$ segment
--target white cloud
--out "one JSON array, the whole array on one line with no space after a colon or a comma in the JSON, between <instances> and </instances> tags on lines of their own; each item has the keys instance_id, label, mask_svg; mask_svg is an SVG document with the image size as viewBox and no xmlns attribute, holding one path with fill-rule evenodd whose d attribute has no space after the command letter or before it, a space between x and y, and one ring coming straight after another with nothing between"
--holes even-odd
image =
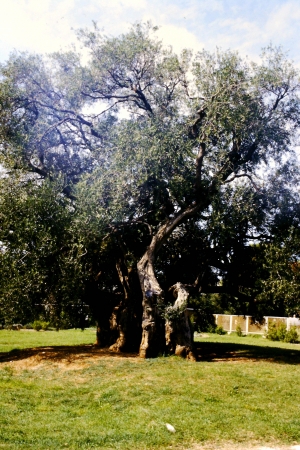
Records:
<instances>
[{"instance_id":1,"label":"white cloud","mask_svg":"<svg viewBox=\"0 0 300 450\"><path fill-rule=\"evenodd\" d=\"M118 4L122 8L126 7L127 8L131 8L135 10L141 10L147 8L147 1L145 0L109 0L114 4ZM104 0L102 4L107 5L107 0Z\"/></svg>"},{"instance_id":2,"label":"white cloud","mask_svg":"<svg viewBox=\"0 0 300 450\"><path fill-rule=\"evenodd\" d=\"M203 46L193 33L189 32L186 28L172 25L164 25L160 27L157 33L158 37L162 40L165 45L171 45L174 51L178 53L182 51L185 48L189 48L195 51L200 50L204 47Z\"/></svg>"},{"instance_id":3,"label":"white cloud","mask_svg":"<svg viewBox=\"0 0 300 450\"><path fill-rule=\"evenodd\" d=\"M48 52L56 50L61 46L69 44L74 38L71 31L71 24L68 19L68 14L74 7L74 0L61 0L54 8L51 0L11 0L8 2L1 2L0 9L0 25L2 46L6 44L10 48L14 47L20 49L28 49L32 51Z\"/></svg>"},{"instance_id":4,"label":"white cloud","mask_svg":"<svg viewBox=\"0 0 300 450\"><path fill-rule=\"evenodd\" d=\"M262 42L262 31L257 23L249 21L241 17L233 19L220 19L210 24L210 35L214 36L215 45L220 46L224 49L234 49L238 50L244 54L250 52L252 47Z\"/></svg>"},{"instance_id":5,"label":"white cloud","mask_svg":"<svg viewBox=\"0 0 300 450\"><path fill-rule=\"evenodd\" d=\"M258 60L261 48L266 46L272 42L275 45L282 45L284 49L291 50L291 57L295 58L299 63L300 47L300 42L297 37L299 33L300 7L300 3L293 1L287 1L283 5L281 1L273 0L271 1L265 0L265 7L263 10L259 8L253 11L242 8L233 7L228 14L220 14L213 20L208 23L206 28L207 32L205 46L211 49L217 45L224 49L236 49L243 55L247 54L251 59Z\"/></svg>"},{"instance_id":6,"label":"white cloud","mask_svg":"<svg viewBox=\"0 0 300 450\"><path fill-rule=\"evenodd\" d=\"M95 15L94 19L99 22L110 23L112 27L121 19L121 20L130 13L135 12L139 12L147 8L147 0L99 0L97 1L91 0L85 2L80 6L80 10L85 14L89 15L93 14Z\"/></svg>"},{"instance_id":7,"label":"white cloud","mask_svg":"<svg viewBox=\"0 0 300 450\"><path fill-rule=\"evenodd\" d=\"M295 30L299 31L300 9L300 4L295 2L288 2L271 12L265 28L266 33L272 38L277 38L286 39L294 34Z\"/></svg>"},{"instance_id":8,"label":"white cloud","mask_svg":"<svg viewBox=\"0 0 300 450\"><path fill-rule=\"evenodd\" d=\"M291 49L292 56L299 62L300 58L300 45L298 25L300 18L300 0L264 0L263 7L259 0L246 1L242 3L238 0L167 0L0 0L0 60L5 59L13 48L39 52L51 52L65 47L76 40L75 35L71 28L90 27L93 19L108 34L117 35L126 31L129 25L137 21L152 20L153 24L160 26L159 36L167 45L171 45L176 53L186 47L196 50L204 48L211 50L218 46L224 49L231 48L255 58L259 54L260 48L272 42L277 45L281 43L285 49Z\"/></svg>"}]
</instances>

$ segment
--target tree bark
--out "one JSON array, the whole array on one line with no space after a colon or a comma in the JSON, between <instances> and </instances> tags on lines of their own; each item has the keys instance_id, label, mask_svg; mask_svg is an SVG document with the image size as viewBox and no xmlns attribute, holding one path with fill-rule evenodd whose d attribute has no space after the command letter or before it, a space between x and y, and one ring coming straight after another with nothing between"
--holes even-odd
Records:
<instances>
[{"instance_id":1,"label":"tree bark","mask_svg":"<svg viewBox=\"0 0 300 450\"><path fill-rule=\"evenodd\" d=\"M154 253L150 247L139 262L137 266L143 297L142 305L143 309L142 324L142 338L139 353L140 357L145 358L157 357L159 353L164 351L164 327L163 320L160 316L159 311L159 304L163 302L163 292L156 278L153 265Z\"/></svg>"},{"instance_id":2,"label":"tree bark","mask_svg":"<svg viewBox=\"0 0 300 450\"><path fill-rule=\"evenodd\" d=\"M170 318L166 320L165 328L166 346L169 353L184 357L191 360L196 360L193 350L193 332L187 309L187 302L189 295L189 291L186 286L180 283L176 283L172 288L175 297L177 297L174 305L168 308L167 312Z\"/></svg>"},{"instance_id":3,"label":"tree bark","mask_svg":"<svg viewBox=\"0 0 300 450\"><path fill-rule=\"evenodd\" d=\"M123 258L119 258L116 263L116 267L120 282L123 288L124 294L123 299L119 305L115 307L110 319L111 330L115 330L117 337L114 343L110 346L110 350L118 352L127 351L137 351L141 340L141 311L138 306L140 303L138 298L139 296L135 285L136 285L134 278L137 275L132 272L130 274Z\"/></svg>"},{"instance_id":4,"label":"tree bark","mask_svg":"<svg viewBox=\"0 0 300 450\"><path fill-rule=\"evenodd\" d=\"M110 345L109 349L116 352L120 352L124 350L126 345L126 309L122 301L118 306L114 308L110 318L110 327L111 335L113 335L113 344Z\"/></svg>"},{"instance_id":5,"label":"tree bark","mask_svg":"<svg viewBox=\"0 0 300 450\"><path fill-rule=\"evenodd\" d=\"M111 317L114 312L115 308L115 302L112 302L110 298L106 297L104 301L101 302L101 308L99 307L97 311L96 334L96 341L94 345L98 346L102 348L107 347L115 340L116 332L112 327Z\"/></svg>"},{"instance_id":6,"label":"tree bark","mask_svg":"<svg viewBox=\"0 0 300 450\"><path fill-rule=\"evenodd\" d=\"M199 206L196 203L191 206L173 218L168 220L164 225L162 225L156 234L152 239L150 244L145 253L138 263L137 266L140 283L143 296L142 337L139 353L140 357L147 358L154 357L165 351L165 338L164 321L159 313L160 305L162 306L164 299L164 294L155 275L154 266L156 255L160 249L167 240L175 228L198 211Z\"/></svg>"},{"instance_id":7,"label":"tree bark","mask_svg":"<svg viewBox=\"0 0 300 450\"><path fill-rule=\"evenodd\" d=\"M110 307L102 307L98 314L96 333L96 341L94 345L104 348L105 347L109 347L109 349L116 352L129 351L138 351L141 340L141 318L142 314L141 307L141 302L142 301L130 298L127 303L124 302L124 298L120 299L120 295L118 295L119 299L115 302L108 305Z\"/></svg>"}]
</instances>

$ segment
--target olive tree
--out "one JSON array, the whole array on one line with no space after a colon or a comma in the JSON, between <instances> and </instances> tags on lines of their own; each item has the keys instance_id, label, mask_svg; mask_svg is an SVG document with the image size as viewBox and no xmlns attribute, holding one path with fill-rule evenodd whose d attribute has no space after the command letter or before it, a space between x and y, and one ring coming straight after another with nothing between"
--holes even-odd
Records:
<instances>
[{"instance_id":1,"label":"olive tree","mask_svg":"<svg viewBox=\"0 0 300 450\"><path fill-rule=\"evenodd\" d=\"M203 263L193 271L195 279L185 283L179 278L169 287L160 284L159 259L176 235L194 229L205 230L220 199L244 185L254 193L263 187L257 180L263 167L282 163L295 146L299 122L299 78L296 70L280 49L270 47L263 52L260 64L252 63L231 51L201 52L194 55L188 49L177 55L155 38L155 28L148 24L133 26L129 32L118 37L106 37L97 28L79 31L79 38L91 56L84 66L75 52L54 54L46 58L27 55L13 55L2 69L3 91L10 92L9 101L4 101L1 115L2 157L3 162L35 173L44 179L54 180L59 172L65 179L62 193L72 201L76 212L75 222L80 223L82 230L96 230L103 249L109 248L115 257L117 274L124 291L123 306L119 308L119 335L115 349L123 349L132 311L138 311L129 307L133 290L130 285L130 274L137 273L141 295L137 297L142 309L140 353L141 357L151 357L168 348L172 352L184 354L192 358L192 334L185 307L191 290L199 289L203 272ZM255 233L256 221L248 221L248 227ZM172 304L166 305L169 291L174 295ZM178 249L177 258L182 257Z\"/></svg>"},{"instance_id":2,"label":"olive tree","mask_svg":"<svg viewBox=\"0 0 300 450\"><path fill-rule=\"evenodd\" d=\"M164 293L157 279L155 264L158 254L178 228L191 221L208 220L215 199L231 185L236 186L241 178L255 190L255 176L260 169L262 162L275 161L279 163L292 148L299 122L298 74L279 49L270 48L265 51L260 65L247 62L232 52L210 54L204 51L193 57L187 51L178 57L149 37L149 30L138 27L120 38L105 38L95 31L82 33L85 43L92 51L90 67L84 80L83 95L96 102L107 102L110 108L127 107L129 117L122 120L115 128L111 146L106 147L108 166L102 165L97 169L98 194L103 203L103 214L113 227L130 226L139 221L149 228L149 243L136 265L143 294L142 339L140 349L141 357L157 354L164 344L160 342L160 304L164 302ZM179 280L172 288L177 298L173 309L179 311L188 296L188 285L183 286ZM191 348L191 334L185 321L186 336L176 343L188 353Z\"/></svg>"}]
</instances>

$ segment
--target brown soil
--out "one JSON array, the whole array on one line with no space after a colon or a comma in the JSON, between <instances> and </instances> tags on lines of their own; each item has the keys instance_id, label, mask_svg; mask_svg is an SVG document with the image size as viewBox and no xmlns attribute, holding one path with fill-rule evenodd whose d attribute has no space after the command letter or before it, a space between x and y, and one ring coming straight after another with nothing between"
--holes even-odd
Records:
<instances>
[{"instance_id":1,"label":"brown soil","mask_svg":"<svg viewBox=\"0 0 300 450\"><path fill-rule=\"evenodd\" d=\"M212 443L204 445L195 444L186 450L300 450L300 445L279 446L275 444L256 444L240 443L238 444L234 443L229 442L225 443L216 444Z\"/></svg>"},{"instance_id":2,"label":"brown soil","mask_svg":"<svg viewBox=\"0 0 300 450\"><path fill-rule=\"evenodd\" d=\"M108 349L103 349L91 344L87 345L67 346L52 346L31 348L0 353L0 364L13 364L14 368L22 370L30 368L35 369L50 363L65 370L79 369L95 363L100 359L119 358L125 358L137 362L143 361L139 358L137 353L121 353L112 351ZM264 349L264 350L246 346L241 352L241 346L237 346L231 345L227 346L202 342L197 342L195 346L198 361L241 363L252 361L256 362L268 360L274 362L300 364L300 352L282 349L275 353L273 349Z\"/></svg>"},{"instance_id":3,"label":"brown soil","mask_svg":"<svg viewBox=\"0 0 300 450\"><path fill-rule=\"evenodd\" d=\"M67 370L73 370L83 368L102 359L121 358L129 359L136 362L141 361L136 353L118 353L110 351L106 349L99 348L93 345L80 345L76 346L53 346L41 347L18 350L7 353L0 353L0 365L13 365L14 369L20 370L29 369L35 370L46 364L51 363L52 366Z\"/></svg>"}]
</instances>

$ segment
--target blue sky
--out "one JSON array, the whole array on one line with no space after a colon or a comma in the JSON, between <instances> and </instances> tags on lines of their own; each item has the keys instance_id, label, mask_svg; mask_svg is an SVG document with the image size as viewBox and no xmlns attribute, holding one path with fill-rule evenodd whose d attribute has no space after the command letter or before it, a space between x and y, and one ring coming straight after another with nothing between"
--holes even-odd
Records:
<instances>
[{"instance_id":1,"label":"blue sky","mask_svg":"<svg viewBox=\"0 0 300 450\"><path fill-rule=\"evenodd\" d=\"M150 20L156 25L160 26L159 34L165 43L172 46L177 52L185 46L197 50L204 48L212 50L217 46L225 49L232 48L253 59L257 59L261 48L269 44L281 45L300 68L300 0L153 0L0 0L0 62L4 62L13 49L26 50L33 52L50 52L65 48L75 41L74 29L91 26L93 19L108 34L116 35L126 31L132 22Z\"/></svg>"}]
</instances>

